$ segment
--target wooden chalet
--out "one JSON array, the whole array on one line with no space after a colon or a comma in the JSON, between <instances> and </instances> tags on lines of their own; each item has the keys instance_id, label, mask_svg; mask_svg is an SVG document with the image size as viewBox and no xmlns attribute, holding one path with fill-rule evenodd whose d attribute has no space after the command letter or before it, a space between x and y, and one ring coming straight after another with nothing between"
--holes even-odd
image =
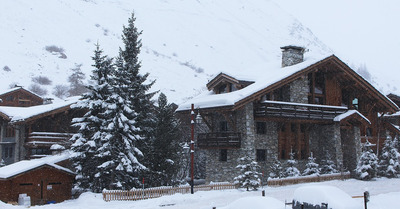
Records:
<instances>
[{"instance_id":1,"label":"wooden chalet","mask_svg":"<svg viewBox=\"0 0 400 209\"><path fill-rule=\"evenodd\" d=\"M21 106L14 106L21 103L15 101L11 106L0 106L0 154L1 160L7 165L21 160L42 157L52 154L50 148L54 145L58 144L58 148L62 147L69 148L69 139L75 130L70 126L72 118L83 115L82 111L73 110L69 107L78 101L78 97L73 98L63 101L55 102L51 104L43 104L43 100L37 99L38 96L22 88L17 89L1 95L24 95L24 98L31 98L30 106L24 106L29 102L21 104ZM23 98L21 96L15 97L13 98Z\"/></svg>"},{"instance_id":2,"label":"wooden chalet","mask_svg":"<svg viewBox=\"0 0 400 209\"><path fill-rule=\"evenodd\" d=\"M25 160L6 166L0 168L0 200L7 203L17 203L20 194L26 194L30 197L31 205L41 205L51 203L58 203L66 200L71 199L71 194L72 186L75 176L75 174L69 169L62 166L68 160L69 156L66 152L60 155L46 157L39 159L29 160Z\"/></svg>"},{"instance_id":3,"label":"wooden chalet","mask_svg":"<svg viewBox=\"0 0 400 209\"><path fill-rule=\"evenodd\" d=\"M21 107L25 107L38 105L42 105L44 101L40 96L32 92L21 87L16 86L15 88L10 89L7 91L1 93L0 96L0 106L6 106Z\"/></svg>"},{"instance_id":4,"label":"wooden chalet","mask_svg":"<svg viewBox=\"0 0 400 209\"><path fill-rule=\"evenodd\" d=\"M282 47L282 68L268 69L263 73L255 74L253 80L249 81L240 80L231 75L220 73L207 84L208 90L213 93L197 97L180 106L177 110L178 115L185 124L190 126L191 103L195 107L194 112L197 116L196 133L196 146L199 152L205 153L206 181L231 181L238 174L236 168L238 158L248 155L258 161L266 174L274 159L287 160L291 152L300 162L304 162L312 152L319 161L330 156L340 168L350 171L354 170L361 153L361 143L368 139L371 143L383 142L386 137L387 128L383 125L381 115L399 111L398 106L389 99L347 65L334 55L324 56L318 58L308 57L305 61L303 57L304 49L296 46Z\"/></svg>"}]
</instances>

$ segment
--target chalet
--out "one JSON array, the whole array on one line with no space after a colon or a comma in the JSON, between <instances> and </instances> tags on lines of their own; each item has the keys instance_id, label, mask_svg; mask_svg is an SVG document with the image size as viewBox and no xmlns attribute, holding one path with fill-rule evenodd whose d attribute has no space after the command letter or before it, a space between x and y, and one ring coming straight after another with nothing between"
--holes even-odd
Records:
<instances>
[{"instance_id":1,"label":"chalet","mask_svg":"<svg viewBox=\"0 0 400 209\"><path fill-rule=\"evenodd\" d=\"M385 140L386 130L381 121L381 115L399 111L398 106L389 99L337 57L333 55L304 58L304 48L295 46L282 47L282 63L253 75L249 73L244 77L222 73L214 77L207 85L209 92L194 98L178 107L177 112L184 125L190 126L190 114L196 114L195 129L195 143L197 151L205 154L206 181L233 181L234 177L238 175L237 166L239 158L248 155L258 161L263 171L267 173L274 159L285 160L289 158L290 153L303 164L312 152L318 161L329 155L340 168L350 171L354 171L361 152L361 143L366 140L375 143L381 138ZM194 104L194 110L191 110L191 104Z\"/></svg>"},{"instance_id":2,"label":"chalet","mask_svg":"<svg viewBox=\"0 0 400 209\"><path fill-rule=\"evenodd\" d=\"M69 153L63 153L59 155L50 156L39 159L25 160L9 165L0 168L0 200L4 202L18 202L18 198L20 194L25 194L30 197L31 205L40 205L50 203L56 203L71 199L71 190L75 175L72 171L64 166L69 157Z\"/></svg>"},{"instance_id":3,"label":"chalet","mask_svg":"<svg viewBox=\"0 0 400 209\"><path fill-rule=\"evenodd\" d=\"M397 136L399 137L400 135L400 111L397 112L392 114L383 115L386 120L384 121L386 126L390 131L392 133L392 137ZM390 99L399 106L400 106L400 96L394 94L390 94L386 96Z\"/></svg>"},{"instance_id":4,"label":"chalet","mask_svg":"<svg viewBox=\"0 0 400 209\"><path fill-rule=\"evenodd\" d=\"M70 124L73 118L83 114L79 111L71 110L70 106L78 101L79 97L68 98L67 100L54 102L50 104L43 104L43 99L37 95L21 87L17 87L6 92L0 95L2 102L0 106L0 160L7 165L21 160L42 157L51 154L51 146L57 144L59 149L61 146L68 147L69 143L69 139L74 131Z\"/></svg>"}]
</instances>

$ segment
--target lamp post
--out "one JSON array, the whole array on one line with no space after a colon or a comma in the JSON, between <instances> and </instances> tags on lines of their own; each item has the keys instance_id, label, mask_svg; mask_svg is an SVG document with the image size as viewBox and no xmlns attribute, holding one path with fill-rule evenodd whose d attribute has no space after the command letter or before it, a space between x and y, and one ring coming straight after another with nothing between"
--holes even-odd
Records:
<instances>
[{"instance_id":1,"label":"lamp post","mask_svg":"<svg viewBox=\"0 0 400 209\"><path fill-rule=\"evenodd\" d=\"M191 179L190 183L191 187L191 194L194 194L194 123L195 125L194 116L195 115L194 108L194 104L191 104L191 134L190 151L190 155L191 173Z\"/></svg>"}]
</instances>

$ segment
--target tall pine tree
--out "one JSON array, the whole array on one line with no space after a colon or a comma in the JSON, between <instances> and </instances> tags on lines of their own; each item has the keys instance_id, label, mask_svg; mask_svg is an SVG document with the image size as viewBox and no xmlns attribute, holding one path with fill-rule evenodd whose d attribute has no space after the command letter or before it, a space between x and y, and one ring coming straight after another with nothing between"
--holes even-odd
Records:
<instances>
[{"instance_id":1,"label":"tall pine tree","mask_svg":"<svg viewBox=\"0 0 400 209\"><path fill-rule=\"evenodd\" d=\"M99 156L99 149L103 144L102 140L105 135L105 132L103 128L105 124L105 112L107 108L106 101L108 97L113 93L110 85L113 69L112 64L112 60L102 55L103 51L99 49L99 45L97 45L93 59L95 63L93 66L95 68L91 77L93 84L87 87L90 91L83 95L82 99L75 105L72 108L88 110L84 116L80 118L74 118L72 122L74 126L78 127L78 133L73 135L71 149L73 152L71 159L72 162L77 174L75 187L79 192L90 190L96 192L100 192L106 185L100 181L105 180L99 177L99 171L98 166L104 163L104 155Z\"/></svg>"},{"instance_id":2,"label":"tall pine tree","mask_svg":"<svg viewBox=\"0 0 400 209\"><path fill-rule=\"evenodd\" d=\"M178 121L175 117L174 107L168 103L167 97L162 92L158 99L158 104L155 108L154 114L156 123L153 137L146 142L147 147L144 151L146 158L146 165L149 170L145 175L148 183L147 186L152 186L173 185L177 182L176 177L179 167L179 155L180 147L177 140L180 136L179 125Z\"/></svg>"}]
</instances>

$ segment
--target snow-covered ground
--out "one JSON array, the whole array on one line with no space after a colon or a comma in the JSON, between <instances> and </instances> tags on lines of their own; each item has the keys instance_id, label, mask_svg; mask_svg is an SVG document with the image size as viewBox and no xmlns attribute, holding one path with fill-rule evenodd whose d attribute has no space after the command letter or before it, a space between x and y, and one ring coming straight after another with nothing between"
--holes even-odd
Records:
<instances>
[{"instance_id":1,"label":"snow-covered ground","mask_svg":"<svg viewBox=\"0 0 400 209\"><path fill-rule=\"evenodd\" d=\"M83 193L79 199L66 201L62 203L42 206L35 206L31 208L46 209L112 209L152 209L156 208L175 209L211 209L215 207L218 209L231 209L248 208L255 209L259 208L278 209L285 209L284 202L289 202L293 200L294 192L297 188L307 185L323 185L334 186L342 190L350 196L359 196L363 195L364 191L370 191L371 199L368 205L368 209L395 209L399 208L398 202L400 198L400 179L391 179L381 178L373 181L361 181L352 179L344 181L339 180L317 183L302 184L279 187L264 187L266 197L261 197L261 189L258 191L247 192L243 190L236 190L214 191L197 192L194 194L179 194L152 199L139 201L121 201L103 202L101 194ZM0 202L0 209L14 209L25 208L22 206L13 206ZM358 209L363 209L363 198L358 198L354 199L359 205ZM285 208L292 208L288 206ZM335 196L335 194L330 195ZM241 206L246 205L246 207Z\"/></svg>"}]
</instances>

